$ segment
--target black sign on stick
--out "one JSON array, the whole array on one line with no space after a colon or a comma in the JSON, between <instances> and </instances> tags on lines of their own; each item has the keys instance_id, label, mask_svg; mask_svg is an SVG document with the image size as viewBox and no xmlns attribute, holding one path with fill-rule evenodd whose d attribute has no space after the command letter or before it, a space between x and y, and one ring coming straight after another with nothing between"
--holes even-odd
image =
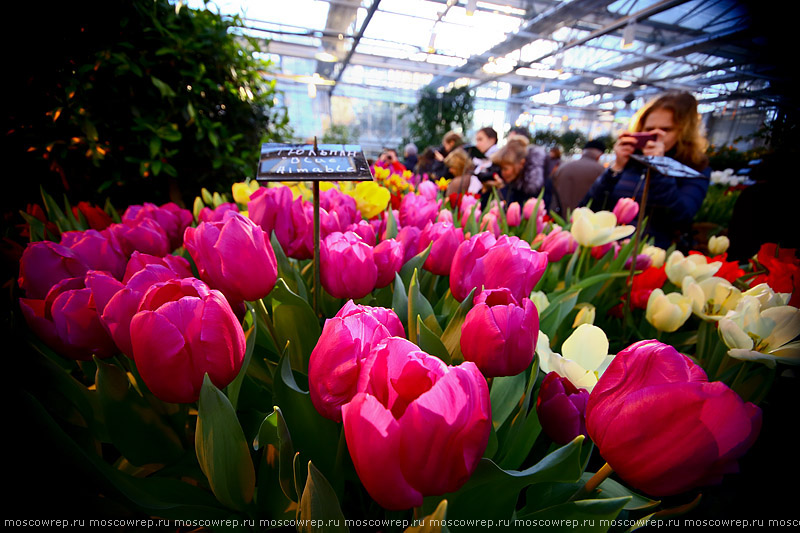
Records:
<instances>
[{"instance_id":1,"label":"black sign on stick","mask_svg":"<svg viewBox=\"0 0 800 533\"><path fill-rule=\"evenodd\" d=\"M261 154L256 180L261 181L368 181L373 179L369 166L359 145L335 144L323 144L317 145L299 144L265 143L261 149Z\"/></svg>"},{"instance_id":2,"label":"black sign on stick","mask_svg":"<svg viewBox=\"0 0 800 533\"><path fill-rule=\"evenodd\" d=\"M646 156L634 154L630 157L641 163L646 167L653 169L665 176L680 178L706 178L706 176L699 172L669 157L663 156Z\"/></svg>"}]
</instances>

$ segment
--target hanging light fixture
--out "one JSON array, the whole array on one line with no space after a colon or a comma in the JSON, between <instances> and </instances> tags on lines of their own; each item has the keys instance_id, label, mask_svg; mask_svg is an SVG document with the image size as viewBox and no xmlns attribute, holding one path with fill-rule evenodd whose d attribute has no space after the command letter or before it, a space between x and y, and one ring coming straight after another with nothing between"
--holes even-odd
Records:
<instances>
[{"instance_id":1,"label":"hanging light fixture","mask_svg":"<svg viewBox=\"0 0 800 533\"><path fill-rule=\"evenodd\" d=\"M466 9L466 15L468 16L472 16L477 6L477 0L467 0Z\"/></svg>"},{"instance_id":2,"label":"hanging light fixture","mask_svg":"<svg viewBox=\"0 0 800 533\"><path fill-rule=\"evenodd\" d=\"M635 20L627 24L623 32L623 37L622 48L625 49L631 48L633 45L635 37L636 27Z\"/></svg>"}]
</instances>

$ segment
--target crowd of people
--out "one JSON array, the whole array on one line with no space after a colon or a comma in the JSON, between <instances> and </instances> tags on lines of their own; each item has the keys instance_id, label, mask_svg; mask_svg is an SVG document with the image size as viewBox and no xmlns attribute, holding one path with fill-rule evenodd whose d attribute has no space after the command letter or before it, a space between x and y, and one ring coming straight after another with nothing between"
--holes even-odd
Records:
<instances>
[{"instance_id":1,"label":"crowd of people","mask_svg":"<svg viewBox=\"0 0 800 533\"><path fill-rule=\"evenodd\" d=\"M612 210L620 198L632 198L641 204L646 166L630 156L637 154L648 156L667 156L699 172L704 177L676 178L653 172L645 211L648 221L645 231L658 246L666 248L674 242L681 248L688 236L692 221L702 203L709 185L710 168L705 153L707 142L703 134L695 98L687 93L667 93L650 101L632 118L630 131L621 131L613 147L614 161L606 168L598 161L607 148L603 142L592 139L584 145L579 158L564 162L559 147L546 148L532 143L527 128L513 127L506 135L504 144L500 145L498 134L491 126L478 129L472 143L467 143L460 133L452 131L443 136L441 145L428 147L419 154L414 144L405 145L402 163L395 149L385 149L375 164L399 172L410 169L415 175L449 179L447 194L466 193L479 194L484 207L496 191L506 206L541 195L547 209L565 217L575 208L590 205L593 210ZM639 141L640 133L650 133L649 138Z\"/></svg>"}]
</instances>

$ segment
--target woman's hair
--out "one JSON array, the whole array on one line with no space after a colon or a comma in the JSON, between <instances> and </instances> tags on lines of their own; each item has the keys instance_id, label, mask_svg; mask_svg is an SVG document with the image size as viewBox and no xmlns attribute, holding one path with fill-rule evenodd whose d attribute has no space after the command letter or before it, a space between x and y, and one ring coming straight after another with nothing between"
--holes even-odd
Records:
<instances>
[{"instance_id":1,"label":"woman's hair","mask_svg":"<svg viewBox=\"0 0 800 533\"><path fill-rule=\"evenodd\" d=\"M490 139L494 140L495 144L497 143L498 139L498 135L496 131L491 127L485 127L478 130L478 132L482 132L484 135Z\"/></svg>"},{"instance_id":2,"label":"woman's hair","mask_svg":"<svg viewBox=\"0 0 800 533\"><path fill-rule=\"evenodd\" d=\"M458 177L466 174L471 173L473 165L469 156L466 151L461 148L456 148L445 157L444 162L445 167L449 169L453 168L457 170L457 172L453 172L454 177Z\"/></svg>"},{"instance_id":3,"label":"woman's hair","mask_svg":"<svg viewBox=\"0 0 800 533\"><path fill-rule=\"evenodd\" d=\"M697 108L697 101L691 94L684 92L670 92L652 100L636 113L631 121L632 131L641 132L644 128L647 118L652 111L661 109L671 111L673 115L673 122L676 129L677 139L675 147L675 158L698 170L703 169L707 164L707 157L705 153L708 143L705 137Z\"/></svg>"},{"instance_id":4,"label":"woman's hair","mask_svg":"<svg viewBox=\"0 0 800 533\"><path fill-rule=\"evenodd\" d=\"M450 131L444 135L443 140L443 144L450 142L455 142L455 147L459 146L463 144L463 140L462 135L454 131Z\"/></svg>"},{"instance_id":5,"label":"woman's hair","mask_svg":"<svg viewBox=\"0 0 800 533\"><path fill-rule=\"evenodd\" d=\"M555 146L550 149L550 155L551 153L554 157L559 158L562 156L562 152L558 146Z\"/></svg>"},{"instance_id":6,"label":"woman's hair","mask_svg":"<svg viewBox=\"0 0 800 533\"><path fill-rule=\"evenodd\" d=\"M510 140L493 155L491 159L494 164L499 166L506 165L515 165L521 162L524 162L527 156L527 144L524 139L514 138Z\"/></svg>"}]
</instances>

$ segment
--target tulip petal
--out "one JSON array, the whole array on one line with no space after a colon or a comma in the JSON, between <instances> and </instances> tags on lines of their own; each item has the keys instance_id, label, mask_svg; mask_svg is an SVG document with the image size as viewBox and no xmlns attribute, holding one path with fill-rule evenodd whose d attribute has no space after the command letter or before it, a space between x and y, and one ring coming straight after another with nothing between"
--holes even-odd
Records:
<instances>
[{"instance_id":1,"label":"tulip petal","mask_svg":"<svg viewBox=\"0 0 800 533\"><path fill-rule=\"evenodd\" d=\"M582 324L565 340L562 346L562 352L564 357L575 362L584 369L592 371L597 369L605 360L608 355L609 342L605 334L601 328L590 324Z\"/></svg>"}]
</instances>

